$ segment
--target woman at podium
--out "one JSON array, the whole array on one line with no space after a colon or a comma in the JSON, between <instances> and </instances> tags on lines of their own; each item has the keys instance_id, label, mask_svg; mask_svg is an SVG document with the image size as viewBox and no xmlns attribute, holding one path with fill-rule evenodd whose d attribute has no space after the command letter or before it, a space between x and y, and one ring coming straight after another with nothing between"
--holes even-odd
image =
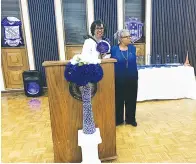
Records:
<instances>
[{"instance_id":1,"label":"woman at podium","mask_svg":"<svg viewBox=\"0 0 196 164\"><path fill-rule=\"evenodd\" d=\"M136 59L136 48L133 44L132 46L130 36L129 30L123 29L124 30L117 31L114 35L115 39L117 39L119 43L119 44L112 47L111 54L111 58L115 58L117 61L115 64L115 92L116 100L115 104L116 108L116 124L119 125L124 123L124 103L125 105L125 118L126 124L129 124L133 126L137 126L136 117L135 119L136 111L137 92L138 88L138 75Z\"/></svg>"},{"instance_id":2,"label":"woman at podium","mask_svg":"<svg viewBox=\"0 0 196 164\"><path fill-rule=\"evenodd\" d=\"M92 36L88 35L84 38L86 39L83 46L82 53L80 54L85 55L90 55L90 57L101 58L110 58L111 54L109 53L105 54L101 56L100 52L97 50L97 46L99 42L105 40L104 36L104 32L106 32L106 27L101 20L98 20L94 21L91 25L91 32Z\"/></svg>"}]
</instances>

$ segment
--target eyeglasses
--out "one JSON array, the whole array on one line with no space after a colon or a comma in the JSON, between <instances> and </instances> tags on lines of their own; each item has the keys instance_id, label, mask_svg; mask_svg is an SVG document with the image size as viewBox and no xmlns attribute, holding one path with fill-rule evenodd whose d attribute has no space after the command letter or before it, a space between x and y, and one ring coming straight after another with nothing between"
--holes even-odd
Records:
<instances>
[{"instance_id":1,"label":"eyeglasses","mask_svg":"<svg viewBox=\"0 0 196 164\"><path fill-rule=\"evenodd\" d=\"M103 30L105 28L101 27L97 27L94 29L99 30Z\"/></svg>"},{"instance_id":2,"label":"eyeglasses","mask_svg":"<svg viewBox=\"0 0 196 164\"><path fill-rule=\"evenodd\" d=\"M120 37L123 38L130 39L132 37L128 36L123 36L125 37Z\"/></svg>"}]
</instances>

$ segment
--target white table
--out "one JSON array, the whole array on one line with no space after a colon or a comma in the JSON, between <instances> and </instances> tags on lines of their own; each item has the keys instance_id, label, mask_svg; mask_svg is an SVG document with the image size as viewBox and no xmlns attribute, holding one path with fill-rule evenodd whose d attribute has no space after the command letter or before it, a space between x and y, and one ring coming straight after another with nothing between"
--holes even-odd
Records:
<instances>
[{"instance_id":1,"label":"white table","mask_svg":"<svg viewBox=\"0 0 196 164\"><path fill-rule=\"evenodd\" d=\"M151 68L139 69L138 72L139 79L138 80L138 94L137 101L153 100L162 99L178 99L185 98L196 99L196 81L194 72L194 68L189 66L180 66L176 67L171 67Z\"/></svg>"}]
</instances>

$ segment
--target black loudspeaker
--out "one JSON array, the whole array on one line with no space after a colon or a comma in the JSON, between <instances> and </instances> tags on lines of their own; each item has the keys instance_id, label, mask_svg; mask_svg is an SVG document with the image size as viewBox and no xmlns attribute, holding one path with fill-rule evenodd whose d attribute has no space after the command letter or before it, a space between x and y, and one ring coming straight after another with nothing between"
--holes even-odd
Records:
<instances>
[{"instance_id":1,"label":"black loudspeaker","mask_svg":"<svg viewBox=\"0 0 196 164\"><path fill-rule=\"evenodd\" d=\"M28 97L37 97L42 95L43 91L43 82L41 77L41 73L35 70L30 70L28 71L24 71L23 74L23 80L25 95Z\"/></svg>"}]
</instances>

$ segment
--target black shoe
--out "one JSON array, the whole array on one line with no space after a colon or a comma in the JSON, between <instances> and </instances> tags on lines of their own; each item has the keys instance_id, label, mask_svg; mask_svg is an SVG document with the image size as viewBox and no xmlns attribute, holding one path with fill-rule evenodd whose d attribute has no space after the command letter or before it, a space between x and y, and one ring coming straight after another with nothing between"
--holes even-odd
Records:
<instances>
[{"instance_id":1,"label":"black shoe","mask_svg":"<svg viewBox=\"0 0 196 164\"><path fill-rule=\"evenodd\" d=\"M116 122L116 126L121 125L125 124L123 123L125 122Z\"/></svg>"},{"instance_id":2,"label":"black shoe","mask_svg":"<svg viewBox=\"0 0 196 164\"><path fill-rule=\"evenodd\" d=\"M131 122L126 122L126 123L131 125L135 127L137 126L137 122L135 121Z\"/></svg>"}]
</instances>

